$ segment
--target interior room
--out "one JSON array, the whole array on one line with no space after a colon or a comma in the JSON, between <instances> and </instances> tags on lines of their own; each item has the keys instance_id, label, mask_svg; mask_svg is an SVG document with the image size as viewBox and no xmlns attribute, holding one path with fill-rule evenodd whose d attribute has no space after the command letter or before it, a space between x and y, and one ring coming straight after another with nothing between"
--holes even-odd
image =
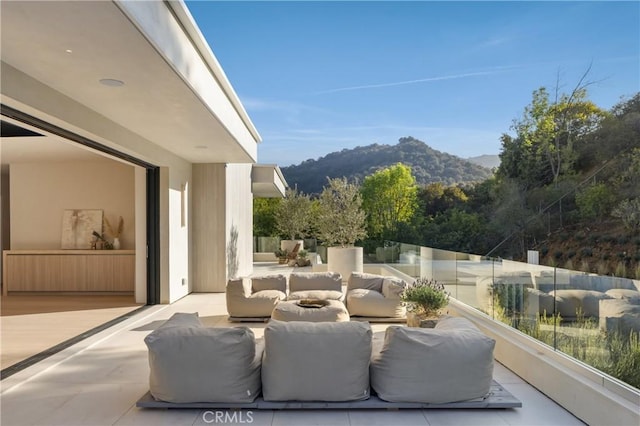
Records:
<instances>
[{"instance_id":1,"label":"interior room","mask_svg":"<svg viewBox=\"0 0 640 426\"><path fill-rule=\"evenodd\" d=\"M144 232L135 217L145 215L136 199L146 199L145 186L136 184L139 167L76 143L4 117L0 142L1 178L1 198L2 294L1 298L2 334L1 370L13 366L141 307L146 297L144 277L139 276L135 250L138 244L145 244Z\"/></svg>"}]
</instances>

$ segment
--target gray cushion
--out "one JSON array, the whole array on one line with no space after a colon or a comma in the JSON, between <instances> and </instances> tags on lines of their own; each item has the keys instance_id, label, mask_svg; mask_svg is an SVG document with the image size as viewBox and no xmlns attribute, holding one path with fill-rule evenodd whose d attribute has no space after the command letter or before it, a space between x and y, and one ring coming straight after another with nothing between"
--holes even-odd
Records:
<instances>
[{"instance_id":1,"label":"gray cushion","mask_svg":"<svg viewBox=\"0 0 640 426\"><path fill-rule=\"evenodd\" d=\"M271 314L272 319L282 321L302 321L315 322L338 321L349 321L350 317L346 308L342 302L335 300L327 300L328 305L320 308L310 308L299 306L297 301L287 301L278 303Z\"/></svg>"},{"instance_id":2,"label":"gray cushion","mask_svg":"<svg viewBox=\"0 0 640 426\"><path fill-rule=\"evenodd\" d=\"M406 283L404 280L391 278L384 278L382 288L382 293L385 298L392 299L399 299L402 293L406 287Z\"/></svg>"},{"instance_id":3,"label":"gray cushion","mask_svg":"<svg viewBox=\"0 0 640 426\"><path fill-rule=\"evenodd\" d=\"M272 275L260 277L252 277L251 282L252 292L256 292L266 290L278 290L282 292L286 293L286 276L280 274L276 275Z\"/></svg>"},{"instance_id":4,"label":"gray cushion","mask_svg":"<svg viewBox=\"0 0 640 426\"><path fill-rule=\"evenodd\" d=\"M312 272L308 273L291 273L289 279L289 292L316 290L325 290L342 291L342 278L339 273L331 272Z\"/></svg>"},{"instance_id":5,"label":"gray cushion","mask_svg":"<svg viewBox=\"0 0 640 426\"><path fill-rule=\"evenodd\" d=\"M249 278L229 280L226 289L226 300L227 310L230 316L240 318L265 317L269 317L273 309L278 302L286 299L286 295L283 291L277 290L262 290L252 294L252 280Z\"/></svg>"},{"instance_id":6,"label":"gray cushion","mask_svg":"<svg viewBox=\"0 0 640 426\"><path fill-rule=\"evenodd\" d=\"M447 403L484 397L489 392L493 373L493 352L495 341L481 333L467 329L433 329L390 326L386 331L384 343L380 352L372 354L371 369L371 385L381 399L392 402Z\"/></svg>"},{"instance_id":7,"label":"gray cushion","mask_svg":"<svg viewBox=\"0 0 640 426\"><path fill-rule=\"evenodd\" d=\"M382 293L372 290L357 288L347 292L347 306L350 315L354 316L375 317L380 317L403 318L406 314L406 309L399 298L385 298Z\"/></svg>"},{"instance_id":8,"label":"gray cushion","mask_svg":"<svg viewBox=\"0 0 640 426\"><path fill-rule=\"evenodd\" d=\"M145 339L149 354L150 375L149 384L151 394L157 399L170 402L182 403L195 402L253 402L260 392L261 387L260 374L262 347L256 345L253 332L247 327L227 328L211 328L189 324L176 325L171 318L168 324L150 333Z\"/></svg>"},{"instance_id":9,"label":"gray cushion","mask_svg":"<svg viewBox=\"0 0 640 426\"><path fill-rule=\"evenodd\" d=\"M264 330L265 348L262 371L263 396L266 401L285 401L289 400L310 401L346 401L367 399L369 395L369 364L372 334L369 324L364 322L280 322L272 319Z\"/></svg>"},{"instance_id":10,"label":"gray cushion","mask_svg":"<svg viewBox=\"0 0 640 426\"><path fill-rule=\"evenodd\" d=\"M334 300L343 301L344 295L341 291L329 290L309 290L307 291L301 291L291 292L287 299L289 300L312 299L330 300Z\"/></svg>"},{"instance_id":11,"label":"gray cushion","mask_svg":"<svg viewBox=\"0 0 640 426\"><path fill-rule=\"evenodd\" d=\"M373 290L382 293L382 287L384 276L365 273L353 272L350 276L348 280L347 291L355 289L362 289Z\"/></svg>"}]
</instances>

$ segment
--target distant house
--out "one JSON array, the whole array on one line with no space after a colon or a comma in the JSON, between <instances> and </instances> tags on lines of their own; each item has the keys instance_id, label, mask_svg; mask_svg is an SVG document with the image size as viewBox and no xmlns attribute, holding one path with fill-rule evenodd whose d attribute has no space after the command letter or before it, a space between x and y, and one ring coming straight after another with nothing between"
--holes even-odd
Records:
<instances>
[{"instance_id":1,"label":"distant house","mask_svg":"<svg viewBox=\"0 0 640 426\"><path fill-rule=\"evenodd\" d=\"M102 263L97 256L71 257L72 252L61 252L62 214L65 210L100 209L113 225L123 216L121 245L132 269L130 289L139 303L171 303L191 292L224 292L228 276L252 273L252 200L254 196L283 196L284 183L279 172L264 173L264 166L254 173L260 137L210 48L182 1L16 2L1 2L2 234L2 248L28 257L38 269L40 256L66 256L54 259L67 277L62 283L37 283L49 290L61 290L79 275L89 276L78 290L115 291L108 274L123 273L115 256ZM2 283L10 291L23 284L7 273L15 281Z\"/></svg>"}]
</instances>

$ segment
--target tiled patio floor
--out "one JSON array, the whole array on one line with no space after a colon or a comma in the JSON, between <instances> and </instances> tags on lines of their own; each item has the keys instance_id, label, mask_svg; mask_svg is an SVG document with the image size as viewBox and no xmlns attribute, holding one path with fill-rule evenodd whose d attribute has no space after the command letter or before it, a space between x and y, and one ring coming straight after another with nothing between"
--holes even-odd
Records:
<instances>
[{"instance_id":1,"label":"tiled patio floor","mask_svg":"<svg viewBox=\"0 0 640 426\"><path fill-rule=\"evenodd\" d=\"M0 382L2 387L0 423L4 426L21 425L195 425L218 424L293 425L505 425L577 425L582 423L572 415L523 381L500 364L496 363L494 378L524 403L523 407L516 409L474 410L405 410L393 411L379 410L251 411L233 411L218 413L205 410L149 410L135 408L135 401L148 391L148 375L147 352L143 340L148 333L176 312L198 312L204 323L211 326L228 326L224 294L192 294L171 305L152 306L140 313ZM257 337L262 336L264 324L246 324L253 329ZM373 330L384 329L384 324L372 324Z\"/></svg>"}]
</instances>

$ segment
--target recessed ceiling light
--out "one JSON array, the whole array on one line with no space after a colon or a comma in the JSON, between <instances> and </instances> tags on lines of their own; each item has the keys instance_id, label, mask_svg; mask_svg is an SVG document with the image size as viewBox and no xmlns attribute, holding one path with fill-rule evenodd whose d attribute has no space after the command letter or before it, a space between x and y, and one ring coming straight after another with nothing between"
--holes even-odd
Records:
<instances>
[{"instance_id":1,"label":"recessed ceiling light","mask_svg":"<svg viewBox=\"0 0 640 426\"><path fill-rule=\"evenodd\" d=\"M198 149L207 149L209 148L205 145L196 145L195 148Z\"/></svg>"},{"instance_id":2,"label":"recessed ceiling light","mask_svg":"<svg viewBox=\"0 0 640 426\"><path fill-rule=\"evenodd\" d=\"M106 86L113 87L119 87L124 85L124 82L120 80L114 79L110 79L106 78L108 79L103 79L99 80L100 83Z\"/></svg>"},{"instance_id":3,"label":"recessed ceiling light","mask_svg":"<svg viewBox=\"0 0 640 426\"><path fill-rule=\"evenodd\" d=\"M71 54L73 51L70 49L66 49L66 51L64 52Z\"/></svg>"}]
</instances>

